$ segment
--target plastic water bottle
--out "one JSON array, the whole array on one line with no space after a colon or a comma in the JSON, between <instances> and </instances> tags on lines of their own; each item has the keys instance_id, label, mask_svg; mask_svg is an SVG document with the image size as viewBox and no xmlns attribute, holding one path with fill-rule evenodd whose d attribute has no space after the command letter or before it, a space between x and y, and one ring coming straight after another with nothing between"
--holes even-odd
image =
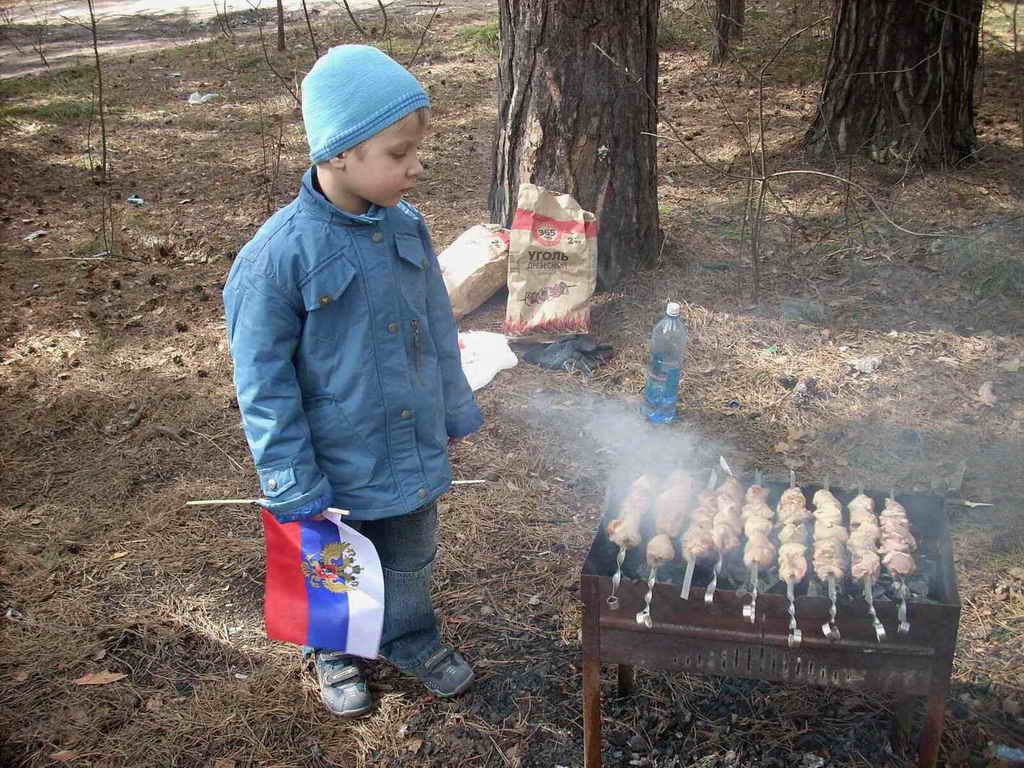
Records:
<instances>
[{"instance_id":1,"label":"plastic water bottle","mask_svg":"<svg viewBox=\"0 0 1024 768\"><path fill-rule=\"evenodd\" d=\"M676 416L680 378L685 361L688 332L685 323L680 317L680 304L673 302L668 302L665 315L654 327L651 334L649 363L644 392L647 418L650 422L661 424L672 422Z\"/></svg>"}]
</instances>

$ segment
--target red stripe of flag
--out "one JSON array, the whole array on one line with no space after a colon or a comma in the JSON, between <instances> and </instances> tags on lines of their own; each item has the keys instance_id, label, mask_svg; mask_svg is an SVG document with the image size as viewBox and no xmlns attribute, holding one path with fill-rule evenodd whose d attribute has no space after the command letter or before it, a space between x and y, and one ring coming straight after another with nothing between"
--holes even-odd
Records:
<instances>
[{"instance_id":1,"label":"red stripe of flag","mask_svg":"<svg viewBox=\"0 0 1024 768\"><path fill-rule=\"evenodd\" d=\"M267 635L272 639L303 645L307 643L309 613L307 592L302 568L301 525L297 523L281 524L266 509L262 509L261 514L264 527L266 548L266 575L264 612Z\"/></svg>"}]
</instances>

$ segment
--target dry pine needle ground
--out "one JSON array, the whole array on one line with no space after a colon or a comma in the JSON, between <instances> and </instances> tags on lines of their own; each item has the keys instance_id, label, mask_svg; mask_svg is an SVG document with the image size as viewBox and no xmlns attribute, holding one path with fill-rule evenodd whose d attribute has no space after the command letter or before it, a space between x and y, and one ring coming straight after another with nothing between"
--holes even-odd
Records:
<instances>
[{"instance_id":1,"label":"dry pine needle ground","mask_svg":"<svg viewBox=\"0 0 1024 768\"><path fill-rule=\"evenodd\" d=\"M964 609L942 756L952 766L979 759L989 741L1020 740L1022 621L1020 429L1024 408L1020 297L975 294L957 238L918 241L890 229L867 200L793 176L769 202L759 296L752 298L742 187L710 172L676 144L661 144L659 200L667 239L656 270L642 272L594 301L594 335L617 353L591 377L518 365L478 393L488 424L453 453L457 476L489 482L458 487L445 498L435 597L445 637L465 650L480 672L477 689L457 702L437 702L384 666L373 670L378 712L357 724L329 718L296 651L262 637L259 522L248 508L182 508L187 499L252 496L256 488L233 397L219 293L230 259L272 208L288 200L304 167L301 122L280 83L269 75L250 28L235 37L105 59L110 115L112 182L96 186L87 164L96 158L96 126L73 107L91 101L89 68L4 83L2 297L1 464L8 492L0 511L0 763L6 765L179 766L581 766L579 570L601 514L607 477L666 450L711 461L721 452L738 469L878 488L923 488L995 507L950 506ZM888 734L889 700L846 692L641 672L635 698L616 701L610 673L605 675L605 758L608 765L793 765L817 755L836 766L904 765L912 751ZM441 246L486 215L494 104L493 9L435 20L414 71L430 88L435 107L425 179L414 195ZM1006 99L1015 60L988 69L980 161L947 172L867 166L846 168L916 229L960 232L998 248L1014 242L1024 184L1019 114ZM696 149L715 162L745 166L743 143L735 133L756 108L756 90L744 70L790 20L751 15L751 33L735 64L709 72L701 32L670 4L663 19L662 106ZM682 301L692 336L680 424L653 432L638 417L648 330L669 298ZM765 94L771 106L770 161L778 168L808 167L794 144L811 117L826 40L789 48ZM111 258L78 261L101 251L97 235L104 193L111 201L118 247ZM272 54L280 72L307 67L311 54L295 19L288 54ZM404 57L418 47L423 16L395 19L395 44ZM500 328L503 296L463 321L463 330ZM343 17L317 19L322 44L358 39ZM194 89L222 95L200 108L184 103ZM105 684L81 685L84 675L116 677Z\"/></svg>"}]
</instances>

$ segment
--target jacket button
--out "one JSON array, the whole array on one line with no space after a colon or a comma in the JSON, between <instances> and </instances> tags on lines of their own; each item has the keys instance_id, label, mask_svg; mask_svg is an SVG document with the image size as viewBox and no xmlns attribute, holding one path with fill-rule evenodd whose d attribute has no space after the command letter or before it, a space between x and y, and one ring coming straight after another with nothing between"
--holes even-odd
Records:
<instances>
[{"instance_id":1,"label":"jacket button","mask_svg":"<svg viewBox=\"0 0 1024 768\"><path fill-rule=\"evenodd\" d=\"M408 419L412 416L412 412L413 411L406 409L402 411L400 415L402 419Z\"/></svg>"},{"instance_id":2,"label":"jacket button","mask_svg":"<svg viewBox=\"0 0 1024 768\"><path fill-rule=\"evenodd\" d=\"M374 232L372 236L372 241L376 243L378 243L382 241L383 237L383 235L379 232Z\"/></svg>"},{"instance_id":3,"label":"jacket button","mask_svg":"<svg viewBox=\"0 0 1024 768\"><path fill-rule=\"evenodd\" d=\"M387 329L389 333L394 334L398 332L399 328L398 323L388 323Z\"/></svg>"},{"instance_id":4,"label":"jacket button","mask_svg":"<svg viewBox=\"0 0 1024 768\"><path fill-rule=\"evenodd\" d=\"M417 496L421 498L425 498L427 495L427 489L423 488L422 488L417 491Z\"/></svg>"},{"instance_id":5,"label":"jacket button","mask_svg":"<svg viewBox=\"0 0 1024 768\"><path fill-rule=\"evenodd\" d=\"M330 296L324 295L318 299L320 305L325 305L329 304L332 300Z\"/></svg>"},{"instance_id":6,"label":"jacket button","mask_svg":"<svg viewBox=\"0 0 1024 768\"><path fill-rule=\"evenodd\" d=\"M272 479L268 481L268 489L273 490L277 489L278 485L277 481L274 479Z\"/></svg>"}]
</instances>

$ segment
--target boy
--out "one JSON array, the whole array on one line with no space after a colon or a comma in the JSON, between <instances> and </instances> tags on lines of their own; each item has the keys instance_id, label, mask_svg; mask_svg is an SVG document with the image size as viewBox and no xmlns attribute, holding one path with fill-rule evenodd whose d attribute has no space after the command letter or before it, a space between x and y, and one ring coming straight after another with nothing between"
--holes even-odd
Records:
<instances>
[{"instance_id":1,"label":"boy","mask_svg":"<svg viewBox=\"0 0 1024 768\"><path fill-rule=\"evenodd\" d=\"M280 523L318 517L329 505L351 510L349 521L376 546L384 572L385 608L380 655L423 682L436 696L458 696L472 683L473 671L460 654L441 644L430 596L431 567L435 552L436 500L452 482L447 443L478 430L482 416L461 368L457 329L425 222L416 209L401 200L423 170L417 154L429 117L428 94L410 73L375 47L343 44L322 56L302 82L302 107L311 163L296 200L271 217L237 256L224 290L228 335L234 363L237 397L267 508ZM357 659L328 650L308 649L314 657L324 705L343 718L366 715L374 703Z\"/></svg>"}]
</instances>

